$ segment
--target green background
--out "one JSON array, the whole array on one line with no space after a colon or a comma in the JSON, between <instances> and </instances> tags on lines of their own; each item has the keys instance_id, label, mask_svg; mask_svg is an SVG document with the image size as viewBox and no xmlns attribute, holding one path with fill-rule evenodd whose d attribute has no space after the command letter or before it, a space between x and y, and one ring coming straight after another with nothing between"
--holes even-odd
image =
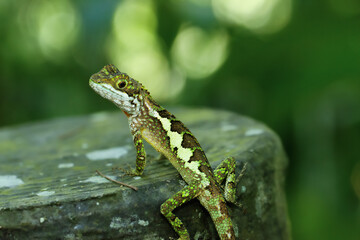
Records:
<instances>
[{"instance_id":1,"label":"green background","mask_svg":"<svg viewBox=\"0 0 360 240\"><path fill-rule=\"evenodd\" d=\"M266 123L280 135L289 158L289 163L286 187L293 239L360 239L360 27L360 2L356 0L211 0L174 0L166 1L134 0L76 1L56 0L52 1L0 0L0 127L35 121L116 109L113 105L102 99L88 87L88 78L107 64L112 63L142 82L163 106L209 107L228 110L247 115Z\"/></svg>"}]
</instances>

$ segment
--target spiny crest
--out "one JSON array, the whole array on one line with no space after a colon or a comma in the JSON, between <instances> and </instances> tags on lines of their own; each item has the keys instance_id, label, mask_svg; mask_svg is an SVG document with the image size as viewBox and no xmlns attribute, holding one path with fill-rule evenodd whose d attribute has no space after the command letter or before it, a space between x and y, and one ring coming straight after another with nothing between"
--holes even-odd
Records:
<instances>
[{"instance_id":1,"label":"spiny crest","mask_svg":"<svg viewBox=\"0 0 360 240\"><path fill-rule=\"evenodd\" d=\"M103 72L108 75L110 74L117 75L121 74L121 72L112 64L110 64L105 66L101 69L100 73L101 72Z\"/></svg>"}]
</instances>

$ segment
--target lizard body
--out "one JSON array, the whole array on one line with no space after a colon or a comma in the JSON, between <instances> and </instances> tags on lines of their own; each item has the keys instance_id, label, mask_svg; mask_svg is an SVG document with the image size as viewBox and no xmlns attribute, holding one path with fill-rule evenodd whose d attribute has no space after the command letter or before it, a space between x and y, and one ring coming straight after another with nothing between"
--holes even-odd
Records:
<instances>
[{"instance_id":1,"label":"lizard body","mask_svg":"<svg viewBox=\"0 0 360 240\"><path fill-rule=\"evenodd\" d=\"M213 171L199 143L195 137L186 126L173 115L154 101L150 94L141 84L124 73L120 72L114 65L107 65L97 73L91 76L89 84L99 95L111 101L121 109L128 118L130 129L132 134L137 155L136 160L136 168L131 173L135 175L141 175L144 170L146 161L145 159L146 155L143 142L143 138L153 147L167 158L177 170L188 185L162 204L160 210L180 237L180 239L190 239L190 236L184 225L179 218L174 215L173 210L192 199L197 198L210 214L219 235L222 240L227 239L235 239L235 236L232 224L226 205L225 200L235 203L235 162L234 158L230 157L226 159ZM226 179L224 194L223 196L219 186Z\"/></svg>"}]
</instances>

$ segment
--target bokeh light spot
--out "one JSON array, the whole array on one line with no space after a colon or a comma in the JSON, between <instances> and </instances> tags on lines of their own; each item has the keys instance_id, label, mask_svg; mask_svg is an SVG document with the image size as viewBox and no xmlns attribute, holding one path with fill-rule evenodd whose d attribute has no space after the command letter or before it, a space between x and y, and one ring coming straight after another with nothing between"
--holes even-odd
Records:
<instances>
[{"instance_id":1,"label":"bokeh light spot","mask_svg":"<svg viewBox=\"0 0 360 240\"><path fill-rule=\"evenodd\" d=\"M213 0L212 2L215 15L221 20L231 24L243 26L257 33L272 33L280 30L288 23L291 13L291 0Z\"/></svg>"},{"instance_id":2,"label":"bokeh light spot","mask_svg":"<svg viewBox=\"0 0 360 240\"><path fill-rule=\"evenodd\" d=\"M173 44L171 51L174 62L190 77L196 79L202 79L207 77L219 69L226 59L227 58L229 37L225 30L220 29L209 33L200 28L191 26L181 28Z\"/></svg>"},{"instance_id":3,"label":"bokeh light spot","mask_svg":"<svg viewBox=\"0 0 360 240\"><path fill-rule=\"evenodd\" d=\"M74 41L78 33L79 27L79 19L77 13L72 5L67 1L46 1L39 5L39 7L35 9L34 15L37 16L37 27L38 39L39 45L43 53L47 58L51 60L58 61L67 51Z\"/></svg>"},{"instance_id":4,"label":"bokeh light spot","mask_svg":"<svg viewBox=\"0 0 360 240\"><path fill-rule=\"evenodd\" d=\"M167 99L175 96L184 86L185 79L180 77L181 75L177 74L174 76L175 71L171 71L169 65L168 61L164 55L161 46L157 33L157 19L154 4L151 0L137 1L132 0L130 1L124 1L119 4L116 10L113 21L113 33L108 40L107 51L109 57L112 63L119 67L120 71L126 72L130 75L144 84L149 89L151 93L156 99L161 100Z\"/></svg>"}]
</instances>

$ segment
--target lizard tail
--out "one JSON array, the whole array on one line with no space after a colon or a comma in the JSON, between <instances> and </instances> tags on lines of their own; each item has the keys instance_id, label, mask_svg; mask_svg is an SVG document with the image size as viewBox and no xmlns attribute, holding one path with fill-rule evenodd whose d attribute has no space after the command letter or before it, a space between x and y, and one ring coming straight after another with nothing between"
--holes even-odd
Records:
<instances>
[{"instance_id":1,"label":"lizard tail","mask_svg":"<svg viewBox=\"0 0 360 240\"><path fill-rule=\"evenodd\" d=\"M199 200L203 206L207 209L214 223L219 236L221 240L235 240L235 235L233 227L232 222L229 215L225 200L221 193L219 192L214 193L209 191L210 190L205 190L203 195L199 195Z\"/></svg>"}]
</instances>

